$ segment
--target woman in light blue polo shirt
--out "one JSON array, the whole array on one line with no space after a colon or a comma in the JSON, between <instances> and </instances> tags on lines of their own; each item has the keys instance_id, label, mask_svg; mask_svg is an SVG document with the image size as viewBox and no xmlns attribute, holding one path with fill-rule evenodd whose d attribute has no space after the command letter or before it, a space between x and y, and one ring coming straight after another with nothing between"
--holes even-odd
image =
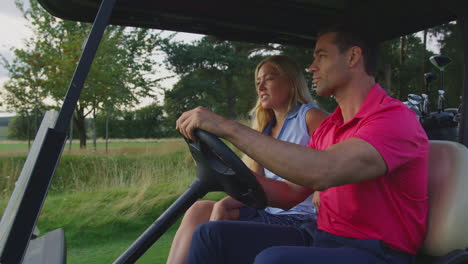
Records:
<instances>
[{"instance_id":1,"label":"woman in light blue polo shirt","mask_svg":"<svg viewBox=\"0 0 468 264\"><path fill-rule=\"evenodd\" d=\"M263 210L258 210L247 206L229 196L218 202L208 201L198 201L187 211L173 241L167 262L168 264L185 263L193 231L201 224L208 221L221 220L227 220L250 221L281 225L298 226L306 222L315 221L316 217L316 211L312 203L311 190L287 181L262 167L255 161L246 156L242 159L250 169L255 173L267 196L269 207ZM282 55L268 57L258 64L255 73L255 77L258 99L256 105L250 113L255 117L252 122L252 127L258 131L284 141L302 145L307 145L313 132L328 114L318 109L313 103L304 78L302 69L290 58Z\"/></svg>"}]
</instances>

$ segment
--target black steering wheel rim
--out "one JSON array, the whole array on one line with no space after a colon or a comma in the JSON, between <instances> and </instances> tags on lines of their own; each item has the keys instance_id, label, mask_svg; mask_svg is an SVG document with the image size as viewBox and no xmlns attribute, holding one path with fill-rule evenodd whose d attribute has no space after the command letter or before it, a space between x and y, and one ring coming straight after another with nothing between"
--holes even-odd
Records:
<instances>
[{"instance_id":1,"label":"black steering wheel rim","mask_svg":"<svg viewBox=\"0 0 468 264\"><path fill-rule=\"evenodd\" d=\"M258 209L262 209L266 207L267 203L266 197L262 187L257 180L251 171L233 151L223 142L216 136L210 133L200 129L196 129L193 134L200 140L194 141L185 138L192 155L197 164L197 175L198 179L207 185L209 191L222 191L247 205Z\"/></svg>"}]
</instances>

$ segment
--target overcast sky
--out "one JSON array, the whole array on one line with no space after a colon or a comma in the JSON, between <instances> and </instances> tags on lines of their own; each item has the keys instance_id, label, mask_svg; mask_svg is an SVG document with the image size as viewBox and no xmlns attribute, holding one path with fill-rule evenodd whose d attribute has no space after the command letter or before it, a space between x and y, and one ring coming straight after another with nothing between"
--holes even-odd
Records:
<instances>
[{"instance_id":1,"label":"overcast sky","mask_svg":"<svg viewBox=\"0 0 468 264\"><path fill-rule=\"evenodd\" d=\"M31 34L29 29L26 26L26 20L22 16L21 12L17 8L13 0L0 0L0 54L7 58L8 60L12 60L12 55L11 48L15 48L24 47L22 40L26 38ZM2 89L4 83L8 77L7 71L0 65L0 89ZM4 111L4 109L0 109L0 111ZM2 113L0 116L4 116Z\"/></svg>"},{"instance_id":2,"label":"overcast sky","mask_svg":"<svg viewBox=\"0 0 468 264\"><path fill-rule=\"evenodd\" d=\"M10 62L13 57L12 48L20 48L24 47L24 40L31 36L31 31L27 25L27 20L23 18L22 14L15 5L15 0L0 0L0 54L7 58ZM179 33L176 38L177 40L189 42L201 38L202 35L183 33ZM0 64L0 89L2 89L4 83L8 78L8 73ZM162 85L165 87L171 87L176 80L173 78L172 80L168 80ZM146 99L143 103L150 103L151 99ZM0 112L6 110L0 108ZM1 112L0 116L2 116Z\"/></svg>"},{"instance_id":3,"label":"overcast sky","mask_svg":"<svg viewBox=\"0 0 468 264\"><path fill-rule=\"evenodd\" d=\"M0 0L0 54L1 54L11 60L12 54L10 50L13 47L23 47L22 40L26 38L30 35L30 30L26 26L26 20L22 16L21 12L17 9L15 5L14 0ZM0 65L0 82L4 81L7 76L7 72Z\"/></svg>"}]
</instances>

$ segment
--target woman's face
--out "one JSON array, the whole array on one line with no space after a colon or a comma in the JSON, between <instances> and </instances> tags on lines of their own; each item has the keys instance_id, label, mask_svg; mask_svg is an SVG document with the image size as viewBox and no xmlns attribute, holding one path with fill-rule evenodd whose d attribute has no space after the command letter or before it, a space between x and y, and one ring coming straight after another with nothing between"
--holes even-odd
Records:
<instances>
[{"instance_id":1,"label":"woman's face","mask_svg":"<svg viewBox=\"0 0 468 264\"><path fill-rule=\"evenodd\" d=\"M288 79L284 74L280 74L270 63L264 63L259 70L257 75L256 84L258 96L259 97L263 108L268 109L278 109L287 107L289 97L290 89L290 83Z\"/></svg>"}]
</instances>

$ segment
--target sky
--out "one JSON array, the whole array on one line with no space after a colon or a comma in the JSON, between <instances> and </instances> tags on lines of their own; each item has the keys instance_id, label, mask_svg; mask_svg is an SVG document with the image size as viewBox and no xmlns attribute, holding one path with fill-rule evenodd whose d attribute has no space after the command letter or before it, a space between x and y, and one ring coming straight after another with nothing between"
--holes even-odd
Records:
<instances>
[{"instance_id":1,"label":"sky","mask_svg":"<svg viewBox=\"0 0 468 264\"><path fill-rule=\"evenodd\" d=\"M22 16L21 12L17 8L15 5L14 0L0 0L0 54L7 58L9 60L11 60L13 56L11 49L13 47L19 48L24 46L22 39L27 38L32 32L26 27L26 20ZM6 70L0 65L0 90L4 83L8 78L8 74ZM0 108L0 112L0 116L8 116L13 114L1 113L6 110Z\"/></svg>"},{"instance_id":2,"label":"sky","mask_svg":"<svg viewBox=\"0 0 468 264\"><path fill-rule=\"evenodd\" d=\"M31 36L32 32L28 25L28 21L23 18L22 14L16 6L14 0L0 0L0 54L7 58L7 60L11 61L13 57L12 48L20 48L24 47L24 40ZM185 33L178 33L175 39L181 41L189 42L201 38L203 35ZM8 73L0 64L0 89L2 89L3 85L8 79ZM176 78L172 78L161 84L165 88L170 88L177 80ZM10 114L4 113L6 109L4 108L0 108L0 116L14 115L14 113ZM151 103L153 99L147 98L142 100L143 105ZM165 76L173 75L167 71L161 74ZM169 35L172 32L168 32Z\"/></svg>"},{"instance_id":3,"label":"sky","mask_svg":"<svg viewBox=\"0 0 468 264\"><path fill-rule=\"evenodd\" d=\"M30 35L31 31L26 27L26 20L22 16L21 12L17 9L15 5L14 0L0 0L0 53L8 59L12 59L12 53L10 50L11 47L23 47L22 39L23 39ZM0 66L0 85L8 78L7 72L4 68Z\"/></svg>"}]
</instances>

